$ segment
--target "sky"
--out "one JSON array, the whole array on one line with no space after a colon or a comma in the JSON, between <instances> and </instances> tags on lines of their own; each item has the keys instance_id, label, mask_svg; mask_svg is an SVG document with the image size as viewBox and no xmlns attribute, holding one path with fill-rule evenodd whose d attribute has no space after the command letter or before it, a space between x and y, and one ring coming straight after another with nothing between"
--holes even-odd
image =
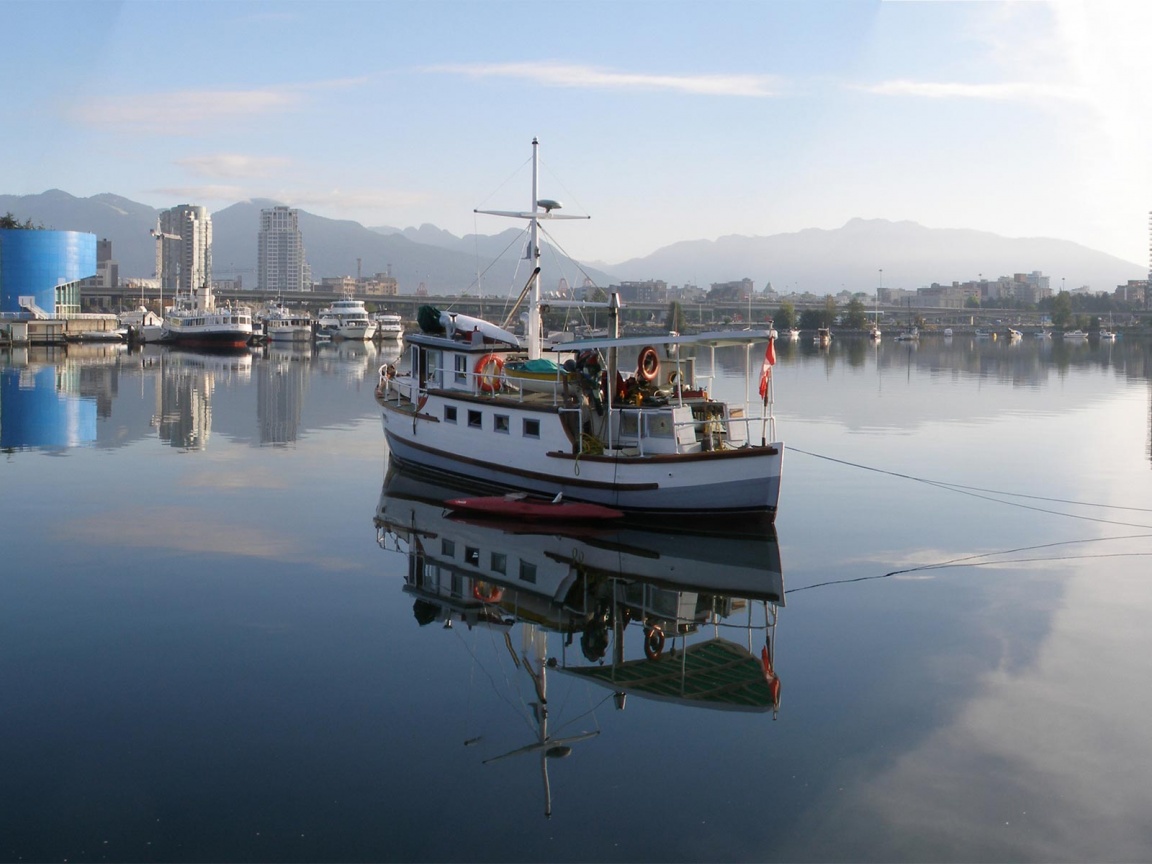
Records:
<instances>
[{"instance_id":1,"label":"sky","mask_svg":"<svg viewBox=\"0 0 1152 864\"><path fill-rule=\"evenodd\" d=\"M1142 0L1064 0L1057 2L896 2L805 0L553 0L212 2L0 0L0 31L5 69L0 88L0 193L22 195L58 188L82 198L108 191L161 209L188 202L217 210L248 199L270 199L326 217L401 228L431 224L457 235L495 234L511 226L474 209L525 209L530 201L531 140L540 139L540 194L589 219L550 232L569 255L590 263L619 263L680 241L837 228L855 217L914 221L931 228L971 228L1013 237L1058 237L1147 265L1152 204L1152 51L1152 4Z\"/></svg>"}]
</instances>

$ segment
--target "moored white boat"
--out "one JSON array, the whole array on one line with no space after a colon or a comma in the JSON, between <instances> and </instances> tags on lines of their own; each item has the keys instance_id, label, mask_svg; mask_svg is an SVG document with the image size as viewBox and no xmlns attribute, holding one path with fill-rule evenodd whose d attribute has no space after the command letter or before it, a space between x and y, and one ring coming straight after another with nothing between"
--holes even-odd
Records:
<instances>
[{"instance_id":1,"label":"moored white boat","mask_svg":"<svg viewBox=\"0 0 1152 864\"><path fill-rule=\"evenodd\" d=\"M164 334L164 323L163 318L141 304L137 309L121 313L118 317L120 328L124 338L128 339L130 334L134 334L134 338L142 342L153 342L160 341Z\"/></svg>"},{"instance_id":2,"label":"moored white boat","mask_svg":"<svg viewBox=\"0 0 1152 864\"><path fill-rule=\"evenodd\" d=\"M191 296L185 293L178 294L174 305L168 309L165 317L162 340L181 346L215 349L234 349L246 347L254 334L252 314L249 307L238 305L217 306L210 284L205 284L201 289L193 289Z\"/></svg>"},{"instance_id":3,"label":"moored white boat","mask_svg":"<svg viewBox=\"0 0 1152 864\"><path fill-rule=\"evenodd\" d=\"M502 491L511 489L593 503L633 512L692 515L756 514L773 518L778 505L783 444L774 440L768 356L761 368L763 404L746 401L738 405L722 402L694 382L695 358L685 356L684 346L744 345L752 373L751 347L758 342L772 344L763 330L658 337L666 356L661 358L648 337L573 340L553 347L553 354L577 382L545 393L508 388L502 373L511 358L539 359L544 352L540 307L538 222L560 218L557 202L537 197L537 142L533 141L532 207L524 212L495 212L529 221L529 259L535 266L528 288L527 336L524 340L496 325L457 315L448 327L442 313L434 325L422 311L421 331L407 334L408 373L398 374L389 366L383 367L377 393L390 454L396 462L436 474L482 482ZM645 360L633 373L620 368L621 353L639 349ZM614 295L607 305L614 334L618 332L618 298Z\"/></svg>"},{"instance_id":4,"label":"moored white boat","mask_svg":"<svg viewBox=\"0 0 1152 864\"><path fill-rule=\"evenodd\" d=\"M376 334L376 338L387 340L401 340L404 334L403 319L401 315L396 313L377 313L375 317L375 322L377 326Z\"/></svg>"},{"instance_id":5,"label":"moored white boat","mask_svg":"<svg viewBox=\"0 0 1152 864\"><path fill-rule=\"evenodd\" d=\"M311 342L313 334L313 321L310 315L305 311L293 311L281 305L277 305L268 308L262 317L264 332L270 342L283 343L287 342L294 343Z\"/></svg>"},{"instance_id":6,"label":"moored white boat","mask_svg":"<svg viewBox=\"0 0 1152 864\"><path fill-rule=\"evenodd\" d=\"M363 301L346 296L318 312L317 332L326 334L331 338L361 341L373 339L377 329L376 323L370 318Z\"/></svg>"},{"instance_id":7,"label":"moored white boat","mask_svg":"<svg viewBox=\"0 0 1152 864\"><path fill-rule=\"evenodd\" d=\"M832 339L831 329L824 327L819 328L814 336L813 340L816 345L820 347L829 347Z\"/></svg>"},{"instance_id":8,"label":"moored white boat","mask_svg":"<svg viewBox=\"0 0 1152 864\"><path fill-rule=\"evenodd\" d=\"M1063 338L1067 341L1087 341L1088 335L1085 331L1078 329L1070 331L1063 332Z\"/></svg>"}]
</instances>

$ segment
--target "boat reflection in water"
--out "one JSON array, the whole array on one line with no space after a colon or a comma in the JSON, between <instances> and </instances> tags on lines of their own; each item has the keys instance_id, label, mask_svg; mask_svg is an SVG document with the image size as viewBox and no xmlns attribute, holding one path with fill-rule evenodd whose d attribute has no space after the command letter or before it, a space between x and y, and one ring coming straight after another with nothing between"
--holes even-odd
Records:
<instances>
[{"instance_id":1,"label":"boat reflection in water","mask_svg":"<svg viewBox=\"0 0 1152 864\"><path fill-rule=\"evenodd\" d=\"M759 524L747 534L699 534L655 530L619 520L599 523L518 523L449 512L443 502L470 492L441 486L390 466L376 513L377 542L383 549L408 555L404 591L414 597L413 611L420 626L483 628L499 637L505 657L530 678L534 700L527 706L537 735L530 744L482 760L487 764L525 753L538 756L544 783L545 814L552 813L547 760L570 755L574 745L600 734L598 730L559 734L549 729L548 676L553 671L605 688L617 709L623 710L629 696L709 709L777 714L780 704L780 681L775 668L775 628L784 593L778 542L773 527Z\"/></svg>"}]
</instances>

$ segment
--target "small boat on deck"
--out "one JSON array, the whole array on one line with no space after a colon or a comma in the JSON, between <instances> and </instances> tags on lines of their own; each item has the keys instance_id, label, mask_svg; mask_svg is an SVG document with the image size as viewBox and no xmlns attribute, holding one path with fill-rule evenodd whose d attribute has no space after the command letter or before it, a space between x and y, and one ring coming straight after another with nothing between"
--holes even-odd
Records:
<instances>
[{"instance_id":1,"label":"small boat on deck","mask_svg":"<svg viewBox=\"0 0 1152 864\"><path fill-rule=\"evenodd\" d=\"M586 502L565 502L559 494L553 499L531 497L524 493L512 493L507 495L449 499L444 505L452 511L462 511L470 514L503 518L510 517L525 520L544 520L575 521L615 519L624 516L621 510Z\"/></svg>"}]
</instances>

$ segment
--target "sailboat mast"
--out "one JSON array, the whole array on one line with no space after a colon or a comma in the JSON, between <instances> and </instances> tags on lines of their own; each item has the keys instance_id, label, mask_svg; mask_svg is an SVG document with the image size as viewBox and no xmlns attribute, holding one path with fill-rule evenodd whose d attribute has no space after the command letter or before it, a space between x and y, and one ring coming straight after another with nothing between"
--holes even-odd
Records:
<instances>
[{"instance_id":1,"label":"sailboat mast","mask_svg":"<svg viewBox=\"0 0 1152 864\"><path fill-rule=\"evenodd\" d=\"M542 321L539 307L540 299L540 260L541 256L538 238L539 231L537 214L539 205L538 186L538 140L534 137L532 141L532 199L530 209L530 243L528 255L534 272L531 281L526 338L527 337L528 356L530 360L539 359L541 355L542 332Z\"/></svg>"}]
</instances>

